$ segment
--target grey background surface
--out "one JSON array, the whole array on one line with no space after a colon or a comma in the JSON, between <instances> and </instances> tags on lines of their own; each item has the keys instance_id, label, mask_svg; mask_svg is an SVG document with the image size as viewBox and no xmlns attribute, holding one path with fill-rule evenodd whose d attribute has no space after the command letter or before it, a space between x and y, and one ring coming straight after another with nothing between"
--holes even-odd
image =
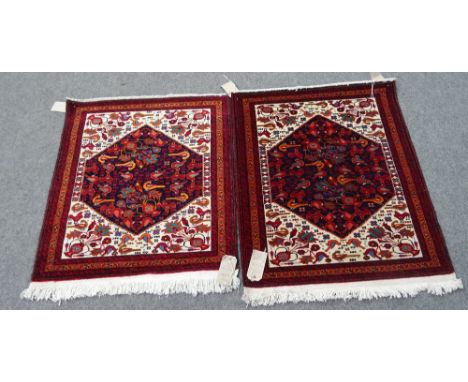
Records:
<instances>
[{"instance_id":1,"label":"grey background surface","mask_svg":"<svg viewBox=\"0 0 468 382\"><path fill-rule=\"evenodd\" d=\"M162 95L170 93L223 93L219 86L226 81L221 73L90 73L7 74L1 73L0 81L0 308L5 309L246 309L240 298L242 290L229 294L200 296L176 295L165 297L141 295L88 298L65 302L60 305L50 302L33 302L21 300L18 295L29 283L49 188L58 150L64 114L50 111L53 102L63 100L67 97L80 98L150 95ZM429 190L458 276L468 285L468 205L467 201L468 189L468 74L384 73L386 77L397 77L399 100L428 185ZM409 299L384 299L365 301L334 301L319 303L275 305L275 309L468 309L468 289L441 297L424 294ZM225 73L242 89L301 86L370 79L368 73Z\"/></svg>"}]
</instances>

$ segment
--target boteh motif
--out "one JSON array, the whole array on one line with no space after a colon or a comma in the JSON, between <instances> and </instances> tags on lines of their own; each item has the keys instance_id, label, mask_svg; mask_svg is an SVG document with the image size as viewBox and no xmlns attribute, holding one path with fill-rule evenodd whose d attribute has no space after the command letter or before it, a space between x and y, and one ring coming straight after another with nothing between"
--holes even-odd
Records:
<instances>
[{"instance_id":1,"label":"boteh motif","mask_svg":"<svg viewBox=\"0 0 468 382\"><path fill-rule=\"evenodd\" d=\"M341 238L347 236L381 208L394 194L391 178L385 162L385 158L380 145L351 130L321 116L316 116L268 151L268 156L271 190L273 201L302 217L311 223Z\"/></svg>"},{"instance_id":2,"label":"boteh motif","mask_svg":"<svg viewBox=\"0 0 468 382\"><path fill-rule=\"evenodd\" d=\"M186 206L192 201L202 195L202 181L203 157L171 138L145 125L93 157L86 162L83 184L81 191L81 200L104 217L123 228L133 233L138 234L173 214Z\"/></svg>"}]
</instances>

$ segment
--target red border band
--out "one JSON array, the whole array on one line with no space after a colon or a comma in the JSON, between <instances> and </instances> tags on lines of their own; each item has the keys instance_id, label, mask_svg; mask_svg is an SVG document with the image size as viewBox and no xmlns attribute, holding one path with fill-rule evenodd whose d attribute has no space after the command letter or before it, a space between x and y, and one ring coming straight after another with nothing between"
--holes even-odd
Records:
<instances>
[{"instance_id":1,"label":"red border band","mask_svg":"<svg viewBox=\"0 0 468 382\"><path fill-rule=\"evenodd\" d=\"M182 97L147 99L136 99L88 102L80 102L68 101L64 125L59 152L50 189L40 237L32 279L34 281L52 281L146 274L151 273L171 273L189 271L212 270L218 269L222 254L216 249L216 242L211 252L189 253L170 255L158 255L158 259L173 259L170 265L149 266L145 264L156 255L138 256L127 256L91 259L61 260L61 251L66 225L67 213L62 213L58 235L59 239L56 251L54 255L54 266L78 264L83 265L80 270L49 270L47 261L49 245L54 228L53 221L57 211L57 205L60 197L60 189L64 176L66 157L73 148L74 155L72 164L73 174L77 166L79 151L87 108L105 108L118 106L124 110L147 110L152 105L157 105L151 109L164 109L164 104L171 104L171 109L177 108L174 104L182 104L187 102L201 104L193 107L210 107L212 111L212 141L213 157L212 176L213 222L217 222L217 217L222 208L225 224L223 228L226 237L235 237L235 224L234 201L230 196L234 191L233 179L230 175L233 166L231 114L229 96L209 96L207 97ZM71 134L78 108L83 110L75 146L71 147ZM215 164L220 158L223 162L224 182L224 190L216 190L217 171ZM74 182L74 178L68 183L64 211L68 211ZM226 240L225 247L225 254L236 255L236 242L232 240ZM216 132L220 128L222 132L223 142L223 153L216 152L217 138ZM222 191L224 206L216 206L217 193ZM201 103L215 103L220 102L221 109L211 106L205 106ZM220 228L213 225L213 240L216 240L216 230ZM127 109L125 105L134 105ZM106 265L99 269L99 264ZM196 258L198 262L189 261ZM125 263L132 264L126 267ZM138 266L139 261L142 265Z\"/></svg>"},{"instance_id":2,"label":"red border band","mask_svg":"<svg viewBox=\"0 0 468 382\"><path fill-rule=\"evenodd\" d=\"M408 163L412 179L417 186L417 197L420 201L435 248L436 258L429 259L427 241L424 237L419 224L415 221L415 226L422 249L424 259L393 260L380 264L375 270L367 272L370 263L336 264L278 268L270 268L267 263L265 270L264 277L260 282L251 282L246 276L253 246L251 219L251 201L249 197L249 174L247 170L248 160L253 161L257 180L255 193L258 210L260 248L254 248L262 251L266 245L265 224L263 210L263 200L260 182L258 146L254 132L255 126L255 105L259 104L289 102L299 102L324 99L330 99L329 94L333 93L333 99L354 98L347 95L351 91L356 93L355 97L370 97L372 89L372 84L362 84L305 89L295 91L287 90L269 91L254 93L238 93L233 96L237 143L237 165L239 181L238 195L239 201L241 256L244 286L257 287L363 281L437 275L453 273L453 269L444 240L422 173L421 169L397 100L396 86L394 82L375 83L373 89L398 173L402 182L405 195L409 193L409 180L402 175L403 164L399 159L397 148L389 133L390 127L395 126L402 149ZM252 132L254 153L248 153L246 147L246 128L245 119L249 119ZM415 204L407 196L410 213L414 217L417 213ZM250 115L245 115L244 103L248 105ZM406 264L413 263L412 269L405 269ZM387 266L390 262L394 271L389 271ZM303 275L313 269L314 275Z\"/></svg>"}]
</instances>

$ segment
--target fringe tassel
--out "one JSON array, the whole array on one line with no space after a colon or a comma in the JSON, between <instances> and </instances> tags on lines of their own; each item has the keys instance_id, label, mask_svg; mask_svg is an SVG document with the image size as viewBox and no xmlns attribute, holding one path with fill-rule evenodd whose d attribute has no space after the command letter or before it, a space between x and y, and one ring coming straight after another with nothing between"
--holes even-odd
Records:
<instances>
[{"instance_id":1,"label":"fringe tassel","mask_svg":"<svg viewBox=\"0 0 468 382\"><path fill-rule=\"evenodd\" d=\"M244 293L242 298L248 305L257 306L267 306L281 303L294 302L292 303L334 300L340 299L347 300L354 298L359 300L363 300L386 297L395 298L413 297L421 292L425 292L436 295L441 295L449 293L459 289L463 289L463 284L461 280L456 278L455 274L450 275L421 277L404 279L371 281L350 283L294 286L277 287L269 288L244 288Z\"/></svg>"},{"instance_id":2,"label":"fringe tassel","mask_svg":"<svg viewBox=\"0 0 468 382\"><path fill-rule=\"evenodd\" d=\"M48 282L32 282L27 289L21 293L21 298L31 300L50 300L56 302L85 297L108 295L143 294L168 295L176 293L186 293L195 296L198 294L219 293L226 293L234 290L239 287L240 282L236 271L230 285L220 285L217 281L217 271L203 271L201 272L187 272L175 274L146 275L79 280Z\"/></svg>"},{"instance_id":3,"label":"fringe tassel","mask_svg":"<svg viewBox=\"0 0 468 382\"><path fill-rule=\"evenodd\" d=\"M285 87L274 88L256 89L247 89L239 90L235 93L254 93L274 91L283 91L287 90L292 91L298 91L303 90L320 88L336 86L348 86L358 84L371 84L389 82L395 82L397 78L384 78L384 79L373 81L375 80L366 80L343 82L331 83L325 84L305 86Z\"/></svg>"}]
</instances>

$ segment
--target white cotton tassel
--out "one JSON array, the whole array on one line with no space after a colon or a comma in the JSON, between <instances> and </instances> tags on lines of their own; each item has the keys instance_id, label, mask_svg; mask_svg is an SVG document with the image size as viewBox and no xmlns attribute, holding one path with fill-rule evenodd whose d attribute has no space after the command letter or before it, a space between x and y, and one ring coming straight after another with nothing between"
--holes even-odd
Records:
<instances>
[{"instance_id":1,"label":"white cotton tassel","mask_svg":"<svg viewBox=\"0 0 468 382\"><path fill-rule=\"evenodd\" d=\"M252 89L238 90L237 93L253 93L275 91L297 91L313 89L328 87L341 86L346 86L364 84L371 85L377 82L379 83L390 82L394 82L397 80L394 78L382 78L384 79L368 80L359 81L341 82L324 84L307 86L285 87L274 88L256 89Z\"/></svg>"},{"instance_id":2,"label":"white cotton tassel","mask_svg":"<svg viewBox=\"0 0 468 382\"><path fill-rule=\"evenodd\" d=\"M176 293L186 293L192 295L214 293L224 293L229 292L238 288L240 283L239 279L236 271L232 279L232 283L227 285L220 285L217 281L217 271L200 271L198 272L185 272L170 274L150 274L134 276L101 278L97 279L89 279L62 281L32 282L27 289L21 293L21 298L31 300L50 300L56 302L78 298L107 295L143 294L168 295Z\"/></svg>"},{"instance_id":3,"label":"white cotton tassel","mask_svg":"<svg viewBox=\"0 0 468 382\"><path fill-rule=\"evenodd\" d=\"M340 299L347 300L354 298L362 300L386 297L395 298L412 297L421 292L425 292L436 295L443 295L463 288L463 284L461 280L456 278L455 273L450 275L418 277L403 279L383 280L347 283L322 284L310 285L276 287L258 288L244 288L243 300L248 304L254 306L264 306L290 302L296 303L301 302L323 301Z\"/></svg>"}]
</instances>

